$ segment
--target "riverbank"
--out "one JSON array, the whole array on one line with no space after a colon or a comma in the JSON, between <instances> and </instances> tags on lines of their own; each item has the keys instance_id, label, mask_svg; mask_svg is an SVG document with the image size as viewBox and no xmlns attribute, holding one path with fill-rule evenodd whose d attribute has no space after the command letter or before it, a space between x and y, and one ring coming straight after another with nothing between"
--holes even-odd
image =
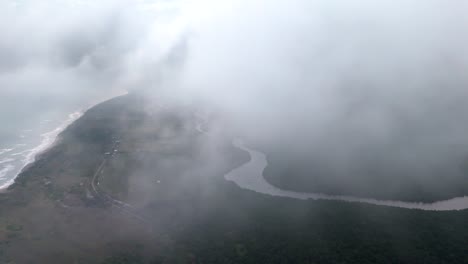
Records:
<instances>
[{"instance_id":1,"label":"riverbank","mask_svg":"<svg viewBox=\"0 0 468 264\"><path fill-rule=\"evenodd\" d=\"M292 148L285 146L278 148L274 146L262 145L255 145L255 149L259 149L267 155L268 165L262 175L268 183L282 190L301 193L321 193L333 197L343 196L366 200L401 201L409 203L423 203L427 204L468 196L468 183L466 179L468 171L468 149L462 147L462 143L458 147L461 153L465 153L452 158L445 158L437 170L430 170L432 163L420 164L417 170L410 169L413 165L406 166L397 163L391 168L369 160L346 165L339 162L334 166L332 157L324 157L319 154L315 155L297 152ZM356 155L370 155L364 150L363 153L356 153Z\"/></svg>"},{"instance_id":2,"label":"riverbank","mask_svg":"<svg viewBox=\"0 0 468 264\"><path fill-rule=\"evenodd\" d=\"M309 199L314 200L326 200L339 201L353 203L362 203L380 206L393 207L408 209L413 209L431 211L452 211L468 209L468 196L451 198L447 200L437 201L431 203L413 202L409 202L394 200L383 200L362 198L342 195L330 195L319 193L298 192L281 189L270 184L264 177L263 173L268 164L267 159L265 154L246 147L240 140L236 140L232 143L237 147L249 153L251 157L250 161L240 167L233 170L225 175L226 180L233 181L241 188L268 195L305 200Z\"/></svg>"},{"instance_id":3,"label":"riverbank","mask_svg":"<svg viewBox=\"0 0 468 264\"><path fill-rule=\"evenodd\" d=\"M303 200L272 196L240 188L235 183L225 180L223 176L249 162L249 153L233 146L229 131L216 133L215 124L201 127L192 110L174 107L147 108L143 99L133 96L122 96L102 103L85 112L80 118L61 133L60 140L36 159L18 178L8 194L0 194L0 263L83 263L96 264L129 262L134 263L334 263L451 263L465 263L468 256L466 249L468 228L464 220L468 218L468 210L436 212L395 208L358 203L347 203L339 201ZM132 206L145 219L145 223L101 197L107 194ZM100 195L91 191L93 184L99 186Z\"/></svg>"}]
</instances>

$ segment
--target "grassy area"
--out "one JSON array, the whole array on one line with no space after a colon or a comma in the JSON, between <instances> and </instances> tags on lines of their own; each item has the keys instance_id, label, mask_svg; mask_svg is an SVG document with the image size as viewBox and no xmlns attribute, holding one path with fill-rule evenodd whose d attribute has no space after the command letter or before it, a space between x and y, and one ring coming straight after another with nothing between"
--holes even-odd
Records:
<instances>
[{"instance_id":1,"label":"grassy area","mask_svg":"<svg viewBox=\"0 0 468 264\"><path fill-rule=\"evenodd\" d=\"M193 120L186 109L170 109L151 114L147 113L137 97L124 96L93 108L63 133L59 142L24 173L8 194L0 194L0 263L105 263L378 263L468 263L468 227L466 223L468 211L450 212L427 212L330 201L301 201L267 196L240 189L234 184L223 179L225 173L248 160L248 155L232 146L230 137L221 134L214 141L192 128ZM119 150L105 166L100 185L108 194L132 204L149 222L143 222L113 207L102 205L90 191L90 181L106 152L112 151L113 141L121 140Z\"/></svg>"}]
</instances>

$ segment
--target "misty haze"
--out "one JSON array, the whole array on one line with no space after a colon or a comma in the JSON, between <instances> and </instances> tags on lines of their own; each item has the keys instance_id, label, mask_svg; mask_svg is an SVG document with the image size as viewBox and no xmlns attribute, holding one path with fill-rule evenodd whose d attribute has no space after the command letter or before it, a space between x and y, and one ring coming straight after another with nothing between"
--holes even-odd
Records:
<instances>
[{"instance_id":1,"label":"misty haze","mask_svg":"<svg viewBox=\"0 0 468 264\"><path fill-rule=\"evenodd\" d=\"M5 0L0 3L0 221L0 263L314 263L468 263L468 163L468 1L417 0L221 0L64 0Z\"/></svg>"}]
</instances>

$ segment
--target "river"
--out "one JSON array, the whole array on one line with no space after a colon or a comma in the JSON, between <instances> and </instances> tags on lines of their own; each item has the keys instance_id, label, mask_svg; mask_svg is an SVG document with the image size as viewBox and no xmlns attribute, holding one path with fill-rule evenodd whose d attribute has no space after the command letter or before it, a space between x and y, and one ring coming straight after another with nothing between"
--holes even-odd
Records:
<instances>
[{"instance_id":1,"label":"river","mask_svg":"<svg viewBox=\"0 0 468 264\"><path fill-rule=\"evenodd\" d=\"M381 206L395 207L409 209L414 209L432 211L447 211L468 209L468 196L458 197L452 199L430 203L409 202L393 200L380 200L368 198L362 198L350 196L332 195L317 193L310 193L289 191L280 189L268 183L263 176L263 172L268 164L265 154L247 147L241 140L235 139L232 144L238 148L248 152L250 155L250 161L232 170L224 176L226 180L233 182L243 189L254 191L262 194L274 196L291 198L305 200L309 199L316 200L331 200L355 203L363 203Z\"/></svg>"}]
</instances>

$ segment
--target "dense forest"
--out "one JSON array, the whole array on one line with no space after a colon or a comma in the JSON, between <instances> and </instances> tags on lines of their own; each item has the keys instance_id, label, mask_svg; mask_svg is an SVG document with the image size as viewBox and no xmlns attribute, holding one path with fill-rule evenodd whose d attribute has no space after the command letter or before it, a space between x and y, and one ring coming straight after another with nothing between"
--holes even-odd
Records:
<instances>
[{"instance_id":1,"label":"dense forest","mask_svg":"<svg viewBox=\"0 0 468 264\"><path fill-rule=\"evenodd\" d=\"M248 154L233 147L229 135L219 137L217 150L223 158L222 166L197 172L197 167L204 163L199 158L204 135L191 128L193 121L187 110L167 110L151 116L134 100L141 100L131 96L124 96L104 103L92 109L62 134L60 140L23 173L9 192L0 195L0 263L101 263L105 264L138 263L389 263L468 263L468 227L466 223L468 211L433 212L330 201L298 200L268 196L241 189L222 177L226 172L248 161ZM124 200L132 205L131 209L113 204L104 195L92 192L93 179L103 157L109 161L104 163L99 187L104 194ZM143 172L137 168L144 168L145 174L156 178L137 185ZM105 155L114 149L117 137L120 144L115 155ZM118 167L113 162L115 158L125 162L126 166ZM174 163L162 162L167 155ZM152 136L155 145L149 143Z\"/></svg>"}]
</instances>

